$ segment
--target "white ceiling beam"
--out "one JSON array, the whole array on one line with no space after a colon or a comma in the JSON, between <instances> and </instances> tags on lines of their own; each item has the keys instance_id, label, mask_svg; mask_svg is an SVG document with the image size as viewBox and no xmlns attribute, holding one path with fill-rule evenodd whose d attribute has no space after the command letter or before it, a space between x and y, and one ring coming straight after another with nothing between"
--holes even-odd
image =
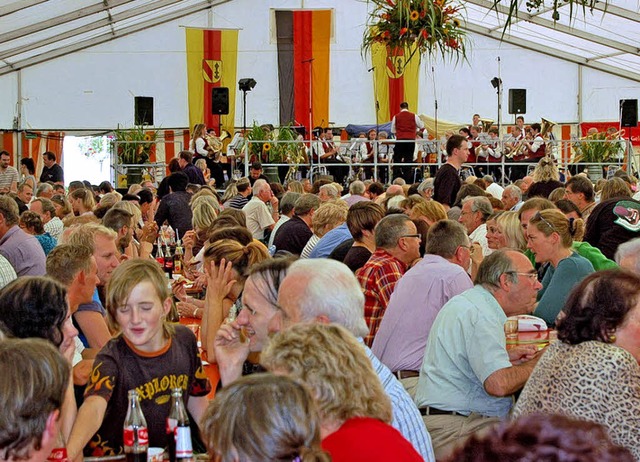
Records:
<instances>
[{"instance_id":1,"label":"white ceiling beam","mask_svg":"<svg viewBox=\"0 0 640 462\"><path fill-rule=\"evenodd\" d=\"M595 4L594 9L605 13L605 18L607 14L614 15L627 20L633 21L640 24L640 14L636 11L625 9L611 4L609 0L603 2L599 2Z\"/></svg>"},{"instance_id":2,"label":"white ceiling beam","mask_svg":"<svg viewBox=\"0 0 640 462\"><path fill-rule=\"evenodd\" d=\"M590 61L580 56L542 45L540 45L533 41L522 39L506 34L503 37L501 32L496 31L492 31L488 28L472 23L466 22L463 26L466 30L472 32L509 44L513 45L577 64L634 81L640 83L640 74L602 63Z\"/></svg>"},{"instance_id":3,"label":"white ceiling beam","mask_svg":"<svg viewBox=\"0 0 640 462\"><path fill-rule=\"evenodd\" d=\"M83 8L43 21L25 26L15 30L0 35L0 43L2 43L32 34L82 18L91 15L103 12L111 8L129 3L134 0L109 0L109 2L102 2Z\"/></svg>"},{"instance_id":4,"label":"white ceiling beam","mask_svg":"<svg viewBox=\"0 0 640 462\"><path fill-rule=\"evenodd\" d=\"M0 52L0 60L2 60L55 43L104 27L108 26L115 22L125 20L146 12L162 8L179 2L182 0L158 0L158 1L139 7L129 9L121 13L104 18L98 20L80 27L72 29L36 42Z\"/></svg>"},{"instance_id":5,"label":"white ceiling beam","mask_svg":"<svg viewBox=\"0 0 640 462\"><path fill-rule=\"evenodd\" d=\"M49 0L19 0L21 1L16 1L7 5L0 6L0 17L4 16L29 7L48 1Z\"/></svg>"},{"instance_id":6,"label":"white ceiling beam","mask_svg":"<svg viewBox=\"0 0 640 462\"><path fill-rule=\"evenodd\" d=\"M614 52L616 53L605 54L599 55L595 57L586 59L590 62L604 59L620 56L625 54L627 53L621 52Z\"/></svg>"},{"instance_id":7,"label":"white ceiling beam","mask_svg":"<svg viewBox=\"0 0 640 462\"><path fill-rule=\"evenodd\" d=\"M230 0L204 0L200 3L177 10L171 12L128 27L120 30L111 31L93 38L76 43L29 58L15 62L10 63L8 67L0 68L0 75L4 75L31 66L38 64L75 52L104 43L168 22L229 2Z\"/></svg>"},{"instance_id":8,"label":"white ceiling beam","mask_svg":"<svg viewBox=\"0 0 640 462\"><path fill-rule=\"evenodd\" d=\"M546 19L519 11L519 21L524 21L572 36L576 37L626 53L640 55L640 48L620 42L599 36ZM489 0L467 0L465 2L489 9L493 7L494 2ZM499 4L494 7L499 13L508 14L509 8Z\"/></svg>"}]
</instances>

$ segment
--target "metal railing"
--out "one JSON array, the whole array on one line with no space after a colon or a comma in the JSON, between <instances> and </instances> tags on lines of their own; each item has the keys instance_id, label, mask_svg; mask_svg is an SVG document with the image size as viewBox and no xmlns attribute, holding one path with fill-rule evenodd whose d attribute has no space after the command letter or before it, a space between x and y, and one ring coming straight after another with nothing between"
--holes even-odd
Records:
<instances>
[{"instance_id":1,"label":"metal railing","mask_svg":"<svg viewBox=\"0 0 640 462\"><path fill-rule=\"evenodd\" d=\"M415 153L413 162L398 163L393 161L393 154L396 143L414 143L413 141L391 140L378 140L374 141L358 138L334 143L337 153L326 159L321 159L324 152L322 141L291 141L251 140L243 144L233 162L242 165L244 171L236 169L233 176L248 175L251 162L243 162L247 158L260 161L264 168L275 167L288 168L287 177L290 181L292 168L297 174L295 178L300 179L300 170L306 169L311 180L320 175L331 174L336 168L347 169L343 171L345 178L354 179L365 174L376 181L383 179L392 180L394 168L411 168L411 179L417 182L428 176L433 176L446 160L446 140L416 140L415 144L419 146L417 160ZM570 140L545 140L545 154L555 158L558 168L575 174L578 169L593 167L611 167L620 168L626 165L627 172L632 172L634 166L638 170L636 155L629 140L583 140L574 138ZM481 176L487 174L494 176L499 183L506 184L512 181L516 170L521 177L523 172L530 174L538 161L513 160L502 154L508 151L510 141L506 139L481 141L501 154L498 160L493 162L486 158L463 164L463 175ZM615 144L618 148L608 156L608 161L592 162L582 161L578 157L588 146L610 147ZM279 154L304 151L305 161L292 162L291 156ZM288 149L276 149L283 143ZM363 158L363 153L370 153L370 158ZM277 158L272 154L277 151L279 153ZM286 179L278 177L283 184ZM371 145L373 149L367 149L367 145ZM479 146L480 142L473 142Z\"/></svg>"}]
</instances>

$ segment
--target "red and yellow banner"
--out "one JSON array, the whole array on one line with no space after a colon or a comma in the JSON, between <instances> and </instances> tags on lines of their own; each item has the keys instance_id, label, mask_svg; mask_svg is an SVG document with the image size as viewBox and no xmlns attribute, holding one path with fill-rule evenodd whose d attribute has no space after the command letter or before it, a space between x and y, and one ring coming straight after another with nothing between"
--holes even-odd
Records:
<instances>
[{"instance_id":1,"label":"red and yellow banner","mask_svg":"<svg viewBox=\"0 0 640 462\"><path fill-rule=\"evenodd\" d=\"M304 125L308 129L314 126L326 126L329 121L329 97L330 51L332 10L308 10L276 11L276 27L278 51L278 63L280 106L280 124Z\"/></svg>"},{"instance_id":2,"label":"red and yellow banner","mask_svg":"<svg viewBox=\"0 0 640 462\"><path fill-rule=\"evenodd\" d=\"M374 84L374 92L377 92L377 99L379 103L378 122L383 123L391 120L395 114L400 111L400 105L404 100L408 103L410 112L417 113L419 68L420 60L417 54L408 62L403 49L391 49L385 45L376 43L371 47Z\"/></svg>"},{"instance_id":3,"label":"red and yellow banner","mask_svg":"<svg viewBox=\"0 0 640 462\"><path fill-rule=\"evenodd\" d=\"M238 36L238 30L222 30L186 28L186 41L187 63L189 115L189 122L192 129L196 123L204 123L209 128L214 128L219 135L219 125L233 134L235 125L235 113ZM227 87L229 91L229 114L220 116L212 113L212 90L216 87Z\"/></svg>"}]
</instances>

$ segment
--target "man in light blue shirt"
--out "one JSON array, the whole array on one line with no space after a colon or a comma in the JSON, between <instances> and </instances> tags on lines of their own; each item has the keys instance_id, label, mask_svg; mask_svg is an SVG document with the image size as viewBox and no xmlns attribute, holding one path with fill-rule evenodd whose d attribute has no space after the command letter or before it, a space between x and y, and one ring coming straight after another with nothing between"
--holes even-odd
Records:
<instances>
[{"instance_id":1,"label":"man in light blue shirt","mask_svg":"<svg viewBox=\"0 0 640 462\"><path fill-rule=\"evenodd\" d=\"M438 459L444 458L471 434L486 427L507 416L512 404L512 394L523 387L539 357L534 346L528 345L507 350L503 327L508 317L531 312L541 286L531 262L521 252L513 250L500 250L486 257L480 266L476 279L476 286L451 299L440 311L434 322L427 342L415 399L433 439L434 449Z\"/></svg>"}]
</instances>

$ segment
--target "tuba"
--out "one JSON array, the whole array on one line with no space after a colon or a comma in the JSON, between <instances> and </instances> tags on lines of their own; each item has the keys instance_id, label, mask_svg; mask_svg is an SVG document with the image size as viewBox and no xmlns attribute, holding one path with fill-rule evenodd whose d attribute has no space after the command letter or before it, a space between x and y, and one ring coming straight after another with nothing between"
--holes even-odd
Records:
<instances>
[{"instance_id":1,"label":"tuba","mask_svg":"<svg viewBox=\"0 0 640 462\"><path fill-rule=\"evenodd\" d=\"M550 120L543 118L541 118L541 126L542 126L541 130L540 135L542 138L546 138L546 136L550 131L553 126L557 124L556 123Z\"/></svg>"},{"instance_id":2,"label":"tuba","mask_svg":"<svg viewBox=\"0 0 640 462\"><path fill-rule=\"evenodd\" d=\"M482 128L483 132L487 133L489 129L490 129L494 122L494 120L490 119L480 118L482 119L479 119L482 124Z\"/></svg>"}]
</instances>

